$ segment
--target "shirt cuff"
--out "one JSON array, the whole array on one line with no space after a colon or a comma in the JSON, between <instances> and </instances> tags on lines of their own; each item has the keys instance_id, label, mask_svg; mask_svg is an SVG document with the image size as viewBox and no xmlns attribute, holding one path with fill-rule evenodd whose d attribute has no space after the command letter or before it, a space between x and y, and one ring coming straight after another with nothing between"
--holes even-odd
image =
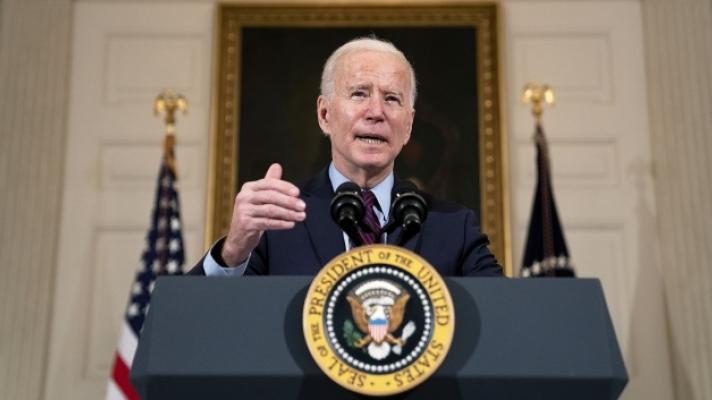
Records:
<instances>
[{"instance_id":1,"label":"shirt cuff","mask_svg":"<svg viewBox=\"0 0 712 400\"><path fill-rule=\"evenodd\" d=\"M207 253L203 260L203 268L206 276L215 277L238 277L244 275L247 266L251 257L251 253L244 262L235 267L223 267L216 261L212 254L215 247L219 244L220 240L213 244Z\"/></svg>"}]
</instances>

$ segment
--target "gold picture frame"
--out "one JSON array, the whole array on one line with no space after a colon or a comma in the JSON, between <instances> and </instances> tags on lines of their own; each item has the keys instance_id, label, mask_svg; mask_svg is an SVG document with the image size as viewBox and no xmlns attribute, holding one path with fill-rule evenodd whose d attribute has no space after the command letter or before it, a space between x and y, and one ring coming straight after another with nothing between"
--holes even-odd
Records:
<instances>
[{"instance_id":1,"label":"gold picture frame","mask_svg":"<svg viewBox=\"0 0 712 400\"><path fill-rule=\"evenodd\" d=\"M215 55L216 60L209 173L207 221L205 237L207 245L225 233L231 219L234 197L237 190L241 142L246 142L246 136L241 138L241 104L246 93L241 92L243 84L243 64L250 54L243 54L243 42L254 33L264 29L290 32L300 34L314 28L322 34L345 29L392 29L406 31L424 29L472 29L472 59L473 71L469 71L473 81L473 115L477 116L468 140L473 140L472 152L463 159L475 162L472 180L477 182L476 187L482 229L490 238L490 248L504 266L507 274L511 275L511 257L506 179L506 152L501 123L499 79L498 8L497 4L445 5L333 5L327 6L315 4L291 5L250 5L229 3L219 5L218 10ZM316 113L314 109L309 116L316 122ZM306 99L314 105L316 97ZM419 110L416 102L416 127ZM466 180L459 184L467 188ZM314 73L321 74L320 68Z\"/></svg>"}]
</instances>

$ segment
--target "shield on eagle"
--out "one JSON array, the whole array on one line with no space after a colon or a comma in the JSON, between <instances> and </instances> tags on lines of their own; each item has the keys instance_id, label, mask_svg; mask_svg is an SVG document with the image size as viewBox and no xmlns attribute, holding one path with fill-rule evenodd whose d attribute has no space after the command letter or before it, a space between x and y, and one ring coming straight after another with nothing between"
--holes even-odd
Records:
<instances>
[{"instance_id":1,"label":"shield on eagle","mask_svg":"<svg viewBox=\"0 0 712 400\"><path fill-rule=\"evenodd\" d=\"M382 343L387 333L388 324L388 320L377 315L373 315L369 320L369 324L368 325L369 329L369 333L376 343Z\"/></svg>"},{"instance_id":2,"label":"shield on eagle","mask_svg":"<svg viewBox=\"0 0 712 400\"><path fill-rule=\"evenodd\" d=\"M388 356L392 350L399 352L407 337L398 338L393 335L403 322L405 308L410 296L404 288L394 281L383 279L373 279L360 284L348 293L347 299L350 304L353 318L358 329L368 335L354 343L357 348L365 348L367 352L373 359L380 360Z\"/></svg>"}]
</instances>

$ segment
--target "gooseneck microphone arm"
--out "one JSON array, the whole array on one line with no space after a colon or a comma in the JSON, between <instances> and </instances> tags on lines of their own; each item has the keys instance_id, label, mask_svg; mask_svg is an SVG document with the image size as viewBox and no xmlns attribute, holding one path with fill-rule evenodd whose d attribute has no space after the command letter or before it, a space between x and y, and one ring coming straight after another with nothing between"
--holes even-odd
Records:
<instances>
[{"instance_id":1,"label":"gooseneck microphone arm","mask_svg":"<svg viewBox=\"0 0 712 400\"><path fill-rule=\"evenodd\" d=\"M349 237L356 246L363 245L362 240L358 233L358 226L364 215L365 207L362 199L360 195L360 188L352 182L348 181L338 187L331 202L330 209L332 218L336 223Z\"/></svg>"}]
</instances>

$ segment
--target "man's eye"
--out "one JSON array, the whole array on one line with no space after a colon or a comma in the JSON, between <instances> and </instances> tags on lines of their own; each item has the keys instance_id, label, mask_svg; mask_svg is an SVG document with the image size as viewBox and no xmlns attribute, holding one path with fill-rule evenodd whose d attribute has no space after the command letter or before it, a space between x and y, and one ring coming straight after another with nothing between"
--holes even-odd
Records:
<instances>
[{"instance_id":1,"label":"man's eye","mask_svg":"<svg viewBox=\"0 0 712 400\"><path fill-rule=\"evenodd\" d=\"M367 95L365 91L353 91L351 95L352 97L361 98L366 97L366 95Z\"/></svg>"},{"instance_id":2,"label":"man's eye","mask_svg":"<svg viewBox=\"0 0 712 400\"><path fill-rule=\"evenodd\" d=\"M395 96L387 96L386 99L389 103L400 104L401 104L401 101L399 97Z\"/></svg>"}]
</instances>

